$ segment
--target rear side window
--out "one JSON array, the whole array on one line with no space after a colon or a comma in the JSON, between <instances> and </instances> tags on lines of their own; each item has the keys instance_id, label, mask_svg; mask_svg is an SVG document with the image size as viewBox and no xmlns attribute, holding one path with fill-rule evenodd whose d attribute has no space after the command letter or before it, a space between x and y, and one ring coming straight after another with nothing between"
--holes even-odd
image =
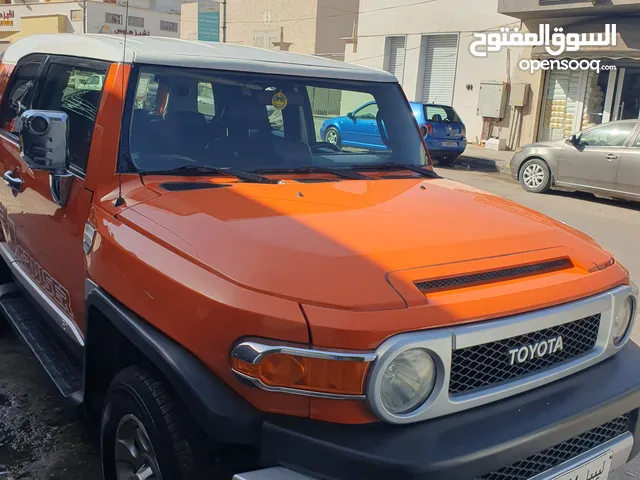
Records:
<instances>
[{"instance_id":1,"label":"rear side window","mask_svg":"<svg viewBox=\"0 0 640 480\"><path fill-rule=\"evenodd\" d=\"M35 88L35 84L39 70L45 58L43 55L33 55L23 60L19 63L14 71L11 79L8 93L4 96L0 121L1 128L12 133L17 133L14 128L15 126L15 119L31 107L31 100Z\"/></svg>"},{"instance_id":2,"label":"rear side window","mask_svg":"<svg viewBox=\"0 0 640 480\"><path fill-rule=\"evenodd\" d=\"M211 83L207 82L198 82L198 112L210 118L215 117L215 111L213 91Z\"/></svg>"},{"instance_id":3,"label":"rear side window","mask_svg":"<svg viewBox=\"0 0 640 480\"><path fill-rule=\"evenodd\" d=\"M92 135L95 124L103 86L107 71L107 67L97 68L77 67L69 64L51 63L45 75L42 87L34 104L34 108L38 109L65 112L69 117L69 160L71 164L81 171L85 171L88 158Z\"/></svg>"},{"instance_id":4,"label":"rear side window","mask_svg":"<svg viewBox=\"0 0 640 480\"><path fill-rule=\"evenodd\" d=\"M435 105L424 105L425 118L427 122L432 122L461 123L461 120L453 108L449 106Z\"/></svg>"}]
</instances>

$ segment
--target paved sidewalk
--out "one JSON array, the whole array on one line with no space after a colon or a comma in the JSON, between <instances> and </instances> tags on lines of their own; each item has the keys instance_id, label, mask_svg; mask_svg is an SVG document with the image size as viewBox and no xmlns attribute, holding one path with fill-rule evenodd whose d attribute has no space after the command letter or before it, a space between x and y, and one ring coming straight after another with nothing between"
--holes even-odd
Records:
<instances>
[{"instance_id":1,"label":"paved sidewalk","mask_svg":"<svg viewBox=\"0 0 640 480\"><path fill-rule=\"evenodd\" d=\"M497 151L484 148L476 145L468 144L466 150L458 159L454 165L455 169L478 170L492 172L500 172L509 173L509 163L514 152L510 151Z\"/></svg>"}]
</instances>

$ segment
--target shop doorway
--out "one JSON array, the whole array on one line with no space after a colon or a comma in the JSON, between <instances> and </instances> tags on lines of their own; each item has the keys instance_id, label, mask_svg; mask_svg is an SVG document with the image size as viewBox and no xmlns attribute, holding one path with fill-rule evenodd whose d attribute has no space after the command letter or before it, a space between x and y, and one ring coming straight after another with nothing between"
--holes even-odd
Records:
<instances>
[{"instance_id":1,"label":"shop doorway","mask_svg":"<svg viewBox=\"0 0 640 480\"><path fill-rule=\"evenodd\" d=\"M613 107L613 114L611 120L617 120L636 119L640 118L640 68L634 67L632 68L621 68L617 70L617 77L615 99L615 103Z\"/></svg>"}]
</instances>

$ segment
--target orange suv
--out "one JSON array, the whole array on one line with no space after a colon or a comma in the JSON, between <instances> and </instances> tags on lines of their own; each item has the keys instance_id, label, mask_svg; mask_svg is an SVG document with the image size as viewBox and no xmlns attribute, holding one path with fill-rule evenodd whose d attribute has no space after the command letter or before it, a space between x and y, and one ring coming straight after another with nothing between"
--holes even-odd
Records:
<instances>
[{"instance_id":1,"label":"orange suv","mask_svg":"<svg viewBox=\"0 0 640 480\"><path fill-rule=\"evenodd\" d=\"M367 479L470 479L499 480L604 478L639 452L640 350L628 340L636 317L637 291L626 270L592 239L568 226L496 196L444 179L435 173L408 102L394 77L385 72L315 57L237 46L157 38L62 34L29 36L8 47L0 66L0 160L3 166L0 308L66 398L81 406L100 427L103 470L105 480L171 480L229 478L240 480ZM351 147L339 147L321 140L318 132L324 121L372 100L378 110ZM386 148L367 150L368 136L378 136ZM98 77L99 90L80 80Z\"/></svg>"}]
</instances>

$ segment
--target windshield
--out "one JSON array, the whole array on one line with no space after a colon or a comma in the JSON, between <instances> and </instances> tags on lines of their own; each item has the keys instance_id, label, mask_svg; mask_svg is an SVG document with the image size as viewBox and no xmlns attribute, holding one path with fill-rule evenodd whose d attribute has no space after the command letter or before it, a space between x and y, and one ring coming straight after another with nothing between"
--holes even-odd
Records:
<instances>
[{"instance_id":1,"label":"windshield","mask_svg":"<svg viewBox=\"0 0 640 480\"><path fill-rule=\"evenodd\" d=\"M425 117L426 121L436 123L440 122L451 123L463 123L459 117L453 108L454 107L439 105L424 105L424 109Z\"/></svg>"},{"instance_id":2,"label":"windshield","mask_svg":"<svg viewBox=\"0 0 640 480\"><path fill-rule=\"evenodd\" d=\"M129 132L130 165L135 170L148 173L166 171L187 166L201 166L249 171L318 168L356 168L395 163L425 165L428 161L413 115L398 85L393 83L358 82L166 67L139 67Z\"/></svg>"}]
</instances>

